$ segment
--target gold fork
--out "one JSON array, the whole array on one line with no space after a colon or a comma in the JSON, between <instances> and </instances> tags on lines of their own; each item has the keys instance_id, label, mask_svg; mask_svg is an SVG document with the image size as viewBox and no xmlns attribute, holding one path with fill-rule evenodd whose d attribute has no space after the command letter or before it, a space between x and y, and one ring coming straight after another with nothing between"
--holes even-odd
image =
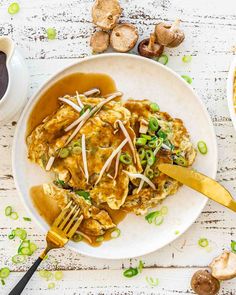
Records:
<instances>
[{"instance_id":1,"label":"gold fork","mask_svg":"<svg viewBox=\"0 0 236 295\"><path fill-rule=\"evenodd\" d=\"M55 220L52 226L48 232L46 237L47 245L46 249L42 253L39 257L27 272L13 289L8 295L20 295L23 290L34 273L37 269L40 264L47 254L51 249L60 248L64 247L69 240L73 236L80 225L82 221L83 217L82 215L78 216L80 212L80 208L76 205L70 210L72 204L71 200Z\"/></svg>"}]
</instances>

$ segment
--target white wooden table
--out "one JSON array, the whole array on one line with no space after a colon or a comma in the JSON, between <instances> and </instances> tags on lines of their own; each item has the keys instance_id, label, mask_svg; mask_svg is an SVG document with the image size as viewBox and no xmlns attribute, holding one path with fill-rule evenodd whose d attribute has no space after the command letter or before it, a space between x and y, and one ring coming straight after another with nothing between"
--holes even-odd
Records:
<instances>
[{"instance_id":1,"label":"white wooden table","mask_svg":"<svg viewBox=\"0 0 236 295\"><path fill-rule=\"evenodd\" d=\"M236 193L236 138L227 107L226 96L226 83L227 73L232 56L231 47L236 44L236 0L200 0L196 1L182 0L122 0L121 4L124 10L120 21L130 22L138 26L141 37L146 37L156 23L160 20L172 21L178 17L182 19L182 26L186 34L186 41L178 48L166 51L170 56L168 66L180 74L187 74L193 77L193 87L205 103L214 123L219 149L219 162L217 179L231 191ZM193 294L189 285L191 276L197 269L207 266L210 261L224 249L229 249L231 239L236 240L236 219L234 214L209 200L201 215L192 227L175 242L156 252L141 258L145 263L145 268L142 274L132 279L125 279L122 274L122 269L131 266L136 266L140 258L120 261L100 260L83 256L66 249L54 251L50 257L57 257L57 266L52 258L44 262L43 269L60 269L64 271L64 279L56 284L55 289L47 290L48 283L36 274L25 290L23 294L117 294L159 294L163 295L178 294ZM92 0L18 0L21 10L17 15L11 16L6 12L11 0L0 0L0 35L9 35L14 39L26 59L30 75L29 98L40 85L51 75L63 67L91 53L88 43L89 36L93 30L90 14ZM5 285L0 287L0 294L7 294L12 287L29 267L44 246L44 235L34 223L23 221L22 217L27 215L15 189L11 167L11 149L17 117L13 122L0 126L0 267L8 266L12 272ZM7 237L11 230L18 226L26 228L30 237L40 248L25 264L13 265L10 258L15 254L18 242L9 241ZM236 279L222 283L220 295L236 295ZM13 221L4 217L4 208L11 204L20 216L19 220ZM48 27L56 27L58 34L57 40L48 41L45 32ZM211 251L208 252L198 246L199 237L205 237L210 241ZM159 286L152 288L147 285L145 277L159 278ZM190 54L194 57L190 64L183 64L181 57L186 54Z\"/></svg>"}]
</instances>

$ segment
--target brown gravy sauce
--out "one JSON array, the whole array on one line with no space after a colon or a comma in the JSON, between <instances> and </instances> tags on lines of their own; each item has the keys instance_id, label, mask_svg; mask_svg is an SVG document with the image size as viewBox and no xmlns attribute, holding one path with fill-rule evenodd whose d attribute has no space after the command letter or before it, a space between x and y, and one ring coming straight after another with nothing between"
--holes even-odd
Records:
<instances>
[{"instance_id":1,"label":"brown gravy sauce","mask_svg":"<svg viewBox=\"0 0 236 295\"><path fill-rule=\"evenodd\" d=\"M37 185L39 186L35 186L30 189L30 195L34 205L38 212L50 226L52 224L61 211L57 203L53 198L49 198L46 194L44 194L43 186L41 185ZM122 210L114 210L108 207L108 205L103 205L99 208L106 210L109 214L115 224L118 225L126 216L127 214L128 213ZM102 243L103 242L98 242L96 241L97 237L91 236L89 236L92 241L92 243L91 243L85 239L81 240L95 247L101 245ZM104 236L104 241L107 241L112 239L112 235L113 229L106 231L105 235Z\"/></svg>"},{"instance_id":2,"label":"brown gravy sauce","mask_svg":"<svg viewBox=\"0 0 236 295\"><path fill-rule=\"evenodd\" d=\"M93 88L99 88L102 96L117 91L114 80L109 76L104 74L90 73L75 73L61 79L44 92L35 105L29 117L26 136L30 134L43 120L47 116L54 113L59 108L58 98L67 94L70 95L75 95L76 91L82 93ZM33 203L39 213L50 226L59 214L61 210L58 206L56 201L44 194L42 185L31 187L30 193ZM100 208L105 209L109 214L116 225L124 219L127 213L122 210L113 210L105 205ZM99 246L103 242L96 242L96 237L90 236L92 244L85 239L83 241L93 246ZM112 230L108 230L104 236L104 241L112 239Z\"/></svg>"},{"instance_id":3,"label":"brown gravy sauce","mask_svg":"<svg viewBox=\"0 0 236 295\"><path fill-rule=\"evenodd\" d=\"M68 94L69 95L75 95L77 90L79 94L82 93L93 88L99 88L102 96L116 91L116 86L114 80L109 76L105 74L89 73L75 73L65 77L58 81L54 84L48 89L44 92L35 105L32 111L28 120L27 135L31 133L35 127L39 125L43 120L47 116L54 113L58 109L59 105L58 98Z\"/></svg>"},{"instance_id":4,"label":"brown gravy sauce","mask_svg":"<svg viewBox=\"0 0 236 295\"><path fill-rule=\"evenodd\" d=\"M6 65L7 56L6 55L4 52L0 51L0 100L2 99L6 92L8 86L9 80L8 71Z\"/></svg>"}]
</instances>

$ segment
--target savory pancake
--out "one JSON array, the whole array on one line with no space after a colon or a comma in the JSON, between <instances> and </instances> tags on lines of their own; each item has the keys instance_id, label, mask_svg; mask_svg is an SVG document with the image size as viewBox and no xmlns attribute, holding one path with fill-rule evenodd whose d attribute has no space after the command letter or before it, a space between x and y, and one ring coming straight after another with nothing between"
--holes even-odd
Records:
<instances>
[{"instance_id":1,"label":"savory pancake","mask_svg":"<svg viewBox=\"0 0 236 295\"><path fill-rule=\"evenodd\" d=\"M28 156L30 160L40 165L44 170L54 172L54 183L44 184L43 189L45 196L56 202L61 210L71 200L80 206L83 219L78 231L85 236L88 240L105 235L109 231L117 226L112 218L110 212L120 210L137 214L145 214L149 208L154 207L169 195L175 193L180 185L177 181L165 175L158 170L158 163L171 163L187 167L192 165L196 155L188 133L181 120L172 118L169 114L160 111L148 100L139 101L129 100L123 103L120 98L120 93L102 97L79 95L59 98L61 104L57 110L42 121L31 133L27 138Z\"/></svg>"}]
</instances>

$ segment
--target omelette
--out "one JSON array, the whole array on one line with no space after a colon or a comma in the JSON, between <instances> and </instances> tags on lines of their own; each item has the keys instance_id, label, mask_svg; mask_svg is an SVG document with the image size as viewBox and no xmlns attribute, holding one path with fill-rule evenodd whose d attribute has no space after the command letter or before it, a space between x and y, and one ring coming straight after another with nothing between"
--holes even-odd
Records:
<instances>
[{"instance_id":1,"label":"omelette","mask_svg":"<svg viewBox=\"0 0 236 295\"><path fill-rule=\"evenodd\" d=\"M196 154L195 150L182 120L173 118L169 114L160 111L158 105L148 100L130 100L122 101L120 91L103 97L99 97L99 90L95 89L81 95L59 97L60 106L33 129L26 139L28 150L28 158L46 171L52 173L53 177L52 182L43 184L42 188L46 198L54 201L61 211L71 200L81 208L82 222L78 231L91 245L95 241L101 241L103 237L117 229L117 221L114 217L117 212L132 212L138 215L143 215L147 213L148 209L156 206L169 195L174 194L180 186L178 182L165 175L158 170L158 163L169 163L189 167L193 164Z\"/></svg>"}]
</instances>

